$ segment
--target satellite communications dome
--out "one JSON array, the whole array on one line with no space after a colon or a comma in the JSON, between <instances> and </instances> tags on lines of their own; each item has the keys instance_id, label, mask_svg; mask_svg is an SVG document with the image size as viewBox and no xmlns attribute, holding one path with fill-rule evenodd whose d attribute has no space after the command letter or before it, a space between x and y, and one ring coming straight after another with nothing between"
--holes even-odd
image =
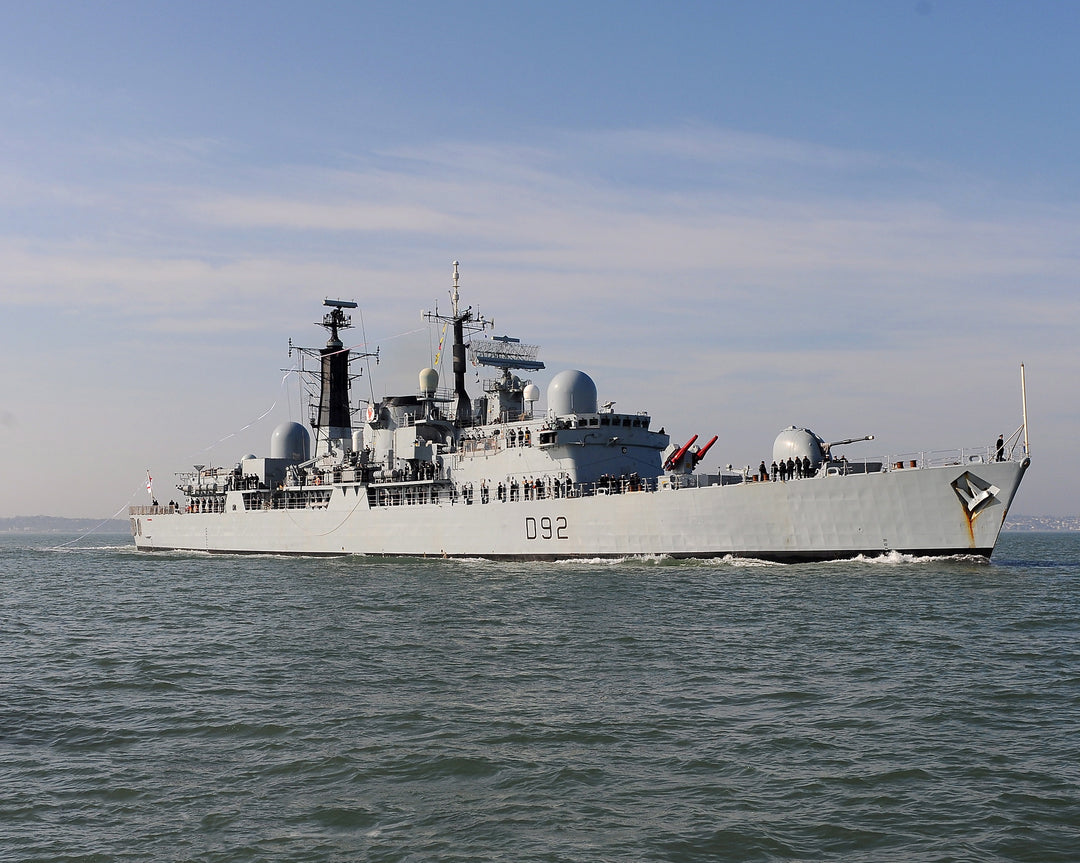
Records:
<instances>
[{"instance_id":1,"label":"satellite communications dome","mask_svg":"<svg viewBox=\"0 0 1080 863\"><path fill-rule=\"evenodd\" d=\"M578 370L566 370L555 375L548 387L548 409L556 416L564 416L572 414L591 414L597 412L597 392L595 382L585 373Z\"/></svg>"},{"instance_id":2,"label":"satellite communications dome","mask_svg":"<svg viewBox=\"0 0 1080 863\"><path fill-rule=\"evenodd\" d=\"M270 448L270 458L289 459L299 462L306 461L310 458L310 440L307 430L302 424L295 422L284 422L276 427L272 434Z\"/></svg>"},{"instance_id":3,"label":"satellite communications dome","mask_svg":"<svg viewBox=\"0 0 1080 863\"><path fill-rule=\"evenodd\" d=\"M437 390L438 386L439 378L438 372L434 369L429 367L422 370L419 374L419 386L421 394L427 397L433 396Z\"/></svg>"}]
</instances>

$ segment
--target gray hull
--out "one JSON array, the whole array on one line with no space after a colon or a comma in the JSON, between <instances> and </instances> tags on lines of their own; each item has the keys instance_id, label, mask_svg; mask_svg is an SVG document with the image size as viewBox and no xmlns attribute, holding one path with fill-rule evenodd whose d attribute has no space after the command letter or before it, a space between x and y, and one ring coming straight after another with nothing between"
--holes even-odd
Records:
<instances>
[{"instance_id":1,"label":"gray hull","mask_svg":"<svg viewBox=\"0 0 1080 863\"><path fill-rule=\"evenodd\" d=\"M819 476L785 482L752 482L533 500L453 502L372 506L363 484L335 484L325 504L316 508L245 510L241 493L229 492L223 512L190 514L163 507L133 508L131 523L136 546L141 550L188 550L208 552L331 555L457 556L511 559L547 559L639 556L706 557L733 556L785 562L836 559L894 551L919 555L990 555L1028 460L902 469L843 476Z\"/></svg>"}]
</instances>

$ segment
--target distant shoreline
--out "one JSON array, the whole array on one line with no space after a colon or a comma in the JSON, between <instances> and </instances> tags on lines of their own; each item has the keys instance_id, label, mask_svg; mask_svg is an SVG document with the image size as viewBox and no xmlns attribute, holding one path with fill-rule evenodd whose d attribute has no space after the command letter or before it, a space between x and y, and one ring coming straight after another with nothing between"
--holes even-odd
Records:
<instances>
[{"instance_id":1,"label":"distant shoreline","mask_svg":"<svg viewBox=\"0 0 1080 863\"><path fill-rule=\"evenodd\" d=\"M96 519L68 518L49 516L22 516L10 518L0 518L0 534L7 533L67 533L96 530L112 533L130 533L130 526L127 519Z\"/></svg>"},{"instance_id":2,"label":"distant shoreline","mask_svg":"<svg viewBox=\"0 0 1080 863\"><path fill-rule=\"evenodd\" d=\"M1008 532L1071 532L1080 531L1080 516L1033 516L1009 515L1003 527L1003 531Z\"/></svg>"},{"instance_id":3,"label":"distant shoreline","mask_svg":"<svg viewBox=\"0 0 1080 863\"><path fill-rule=\"evenodd\" d=\"M125 519L89 519L46 516L22 516L10 518L0 518L0 534L9 533L69 533L83 531L103 531L113 533L129 533L129 522ZM1037 516L1009 515L1003 528L1004 532L1071 532L1080 531L1080 516Z\"/></svg>"}]
</instances>

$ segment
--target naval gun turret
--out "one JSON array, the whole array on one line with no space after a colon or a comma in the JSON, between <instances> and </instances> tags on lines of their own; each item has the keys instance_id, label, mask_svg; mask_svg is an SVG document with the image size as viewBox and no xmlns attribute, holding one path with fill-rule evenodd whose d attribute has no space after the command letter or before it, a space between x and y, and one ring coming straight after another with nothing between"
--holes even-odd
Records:
<instances>
[{"instance_id":1,"label":"naval gun turret","mask_svg":"<svg viewBox=\"0 0 1080 863\"><path fill-rule=\"evenodd\" d=\"M817 472L825 462L830 461L832 448L840 446L874 439L874 435L869 435L830 442L827 442L813 431L790 426L779 433L773 444L773 459L774 463L786 462L789 458L799 462L808 457L812 472Z\"/></svg>"}]
</instances>

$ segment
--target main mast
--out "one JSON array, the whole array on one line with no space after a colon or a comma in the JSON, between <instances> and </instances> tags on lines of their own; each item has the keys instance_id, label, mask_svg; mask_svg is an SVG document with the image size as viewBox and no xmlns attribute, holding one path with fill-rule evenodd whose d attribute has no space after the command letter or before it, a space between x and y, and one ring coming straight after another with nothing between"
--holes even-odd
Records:
<instances>
[{"instance_id":1,"label":"main mast","mask_svg":"<svg viewBox=\"0 0 1080 863\"><path fill-rule=\"evenodd\" d=\"M449 317L439 314L437 307L435 312L424 314L430 320L439 321L453 326L453 344L452 349L455 399L455 421L460 426L472 425L472 412L470 400L465 388L466 362L466 344L464 336L466 329L472 332L479 332L494 324L478 314L474 317L471 306L462 312L459 303L459 262L453 261L453 285L451 295L452 313Z\"/></svg>"},{"instance_id":2,"label":"main mast","mask_svg":"<svg viewBox=\"0 0 1080 863\"><path fill-rule=\"evenodd\" d=\"M345 452L352 450L352 413L349 402L350 374L349 369L352 359L367 356L378 357L378 353L354 352L341 341L340 332L352 326L351 319L344 310L357 308L357 302L325 298L324 305L330 308L320 324L330 332L325 347L320 349L300 347L290 342L290 357L294 349L302 355L318 359L318 396L316 401L313 385L309 390L310 422L315 438L314 457L318 457L337 449ZM316 372L305 369L301 360L301 377L314 382Z\"/></svg>"},{"instance_id":3,"label":"main mast","mask_svg":"<svg viewBox=\"0 0 1080 863\"><path fill-rule=\"evenodd\" d=\"M325 348L320 350L321 366L319 405L315 427L316 433L316 457L329 448L331 442L338 442L342 449L348 449L351 444L352 433L349 403L349 372L350 350L344 347L338 331L352 327L351 320L342 310L357 308L357 302L325 299L323 304L332 308L325 315L321 325L331 332Z\"/></svg>"}]
</instances>

